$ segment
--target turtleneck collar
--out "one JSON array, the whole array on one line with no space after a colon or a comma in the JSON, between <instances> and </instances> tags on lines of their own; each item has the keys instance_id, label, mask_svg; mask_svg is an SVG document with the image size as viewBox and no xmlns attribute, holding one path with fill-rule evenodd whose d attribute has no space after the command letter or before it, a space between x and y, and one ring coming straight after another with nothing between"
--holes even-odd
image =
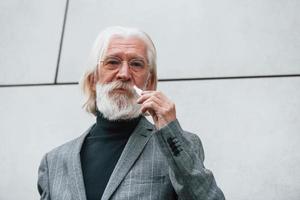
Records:
<instances>
[{"instance_id":1,"label":"turtleneck collar","mask_svg":"<svg viewBox=\"0 0 300 200\"><path fill-rule=\"evenodd\" d=\"M90 136L97 136L114 135L118 135L127 136L129 137L137 125L141 118L141 116L139 116L139 117L127 120L119 120L113 121L106 118L105 118L101 112L97 111L97 118L96 123L94 127L91 131Z\"/></svg>"}]
</instances>

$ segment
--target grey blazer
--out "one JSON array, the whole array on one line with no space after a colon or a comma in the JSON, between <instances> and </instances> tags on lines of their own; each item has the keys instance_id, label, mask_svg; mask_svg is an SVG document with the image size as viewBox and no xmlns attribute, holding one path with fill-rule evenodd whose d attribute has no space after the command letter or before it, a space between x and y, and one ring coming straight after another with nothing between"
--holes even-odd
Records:
<instances>
[{"instance_id":1,"label":"grey blazer","mask_svg":"<svg viewBox=\"0 0 300 200\"><path fill-rule=\"evenodd\" d=\"M203 166L204 155L201 141L197 135L183 131L177 120L158 130L146 119L142 118L129 139L114 169L103 194L101 200L122 200L126 199L135 200L167 200L171 199L194 200L214 200L225 199L223 193L217 186L212 173ZM83 135L51 151L44 156L41 162L38 173L38 189L42 200L86 200L86 197L80 159L80 151L84 140L91 128L91 126Z\"/></svg>"}]
</instances>

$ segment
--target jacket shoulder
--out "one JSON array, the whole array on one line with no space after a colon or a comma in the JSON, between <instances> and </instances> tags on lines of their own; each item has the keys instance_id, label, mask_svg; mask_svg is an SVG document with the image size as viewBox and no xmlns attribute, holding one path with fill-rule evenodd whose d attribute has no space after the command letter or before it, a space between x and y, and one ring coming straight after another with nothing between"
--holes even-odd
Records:
<instances>
[{"instance_id":1,"label":"jacket shoulder","mask_svg":"<svg viewBox=\"0 0 300 200\"><path fill-rule=\"evenodd\" d=\"M77 142L77 139L78 141L80 137L76 137L78 138L73 139L58 146L54 148L47 153L48 155L48 156L57 154L65 152L71 149Z\"/></svg>"},{"instance_id":2,"label":"jacket shoulder","mask_svg":"<svg viewBox=\"0 0 300 200\"><path fill-rule=\"evenodd\" d=\"M83 134L82 134L76 138L71 140L67 142L62 144L63 145L58 146L46 153L47 159L50 160L51 160L64 155L69 155L70 153L74 153L79 149L83 142L85 137L89 132L93 126L92 124Z\"/></svg>"}]
</instances>

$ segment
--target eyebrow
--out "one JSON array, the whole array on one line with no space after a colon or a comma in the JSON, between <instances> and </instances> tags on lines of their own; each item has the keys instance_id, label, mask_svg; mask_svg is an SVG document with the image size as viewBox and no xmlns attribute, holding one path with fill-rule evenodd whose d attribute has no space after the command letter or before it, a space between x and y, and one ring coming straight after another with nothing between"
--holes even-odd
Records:
<instances>
[{"instance_id":1,"label":"eyebrow","mask_svg":"<svg viewBox=\"0 0 300 200\"><path fill-rule=\"evenodd\" d=\"M143 56L135 55L129 55L130 60L133 59L137 59L146 60L144 61L148 62L147 58L141 57ZM104 59L109 58L118 58L122 60L121 56L120 56L116 54L110 54L112 55L108 55L104 57Z\"/></svg>"}]
</instances>

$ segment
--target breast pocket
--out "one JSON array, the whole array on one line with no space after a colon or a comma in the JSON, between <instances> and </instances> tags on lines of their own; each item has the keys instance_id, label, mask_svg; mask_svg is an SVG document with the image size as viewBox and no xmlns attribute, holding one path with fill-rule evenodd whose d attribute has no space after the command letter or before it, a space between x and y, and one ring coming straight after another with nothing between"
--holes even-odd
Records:
<instances>
[{"instance_id":1,"label":"breast pocket","mask_svg":"<svg viewBox=\"0 0 300 200\"><path fill-rule=\"evenodd\" d=\"M124 185L131 184L151 184L155 183L159 185L160 184L164 184L168 179L168 168L167 164L164 160L160 159L154 160L156 161L146 159L152 155L145 155L144 157L138 160L135 164L130 170L128 174L126 176L124 180Z\"/></svg>"},{"instance_id":2,"label":"breast pocket","mask_svg":"<svg viewBox=\"0 0 300 200\"><path fill-rule=\"evenodd\" d=\"M135 176L128 174L114 195L113 200L133 199L148 200L165 200L170 198L165 198L169 195L167 194L172 194L172 190L170 186L170 183L167 175L159 175L145 176L145 174L138 174L142 176Z\"/></svg>"},{"instance_id":3,"label":"breast pocket","mask_svg":"<svg viewBox=\"0 0 300 200\"><path fill-rule=\"evenodd\" d=\"M125 185L146 184L164 184L166 180L166 176L164 175L152 175L148 176L144 174L140 174L137 176L133 176L131 173L128 177L127 175L123 182L124 187Z\"/></svg>"}]
</instances>

